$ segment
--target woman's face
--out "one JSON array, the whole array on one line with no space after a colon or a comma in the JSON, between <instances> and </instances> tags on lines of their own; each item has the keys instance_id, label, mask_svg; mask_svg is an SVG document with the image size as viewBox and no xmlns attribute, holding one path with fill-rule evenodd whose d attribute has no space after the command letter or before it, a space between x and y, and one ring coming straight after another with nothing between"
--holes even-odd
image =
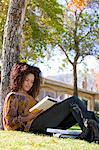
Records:
<instances>
[{"instance_id":1,"label":"woman's face","mask_svg":"<svg viewBox=\"0 0 99 150\"><path fill-rule=\"evenodd\" d=\"M30 90L33 85L34 79L34 75L31 73L26 76L22 86L22 91L27 92Z\"/></svg>"}]
</instances>

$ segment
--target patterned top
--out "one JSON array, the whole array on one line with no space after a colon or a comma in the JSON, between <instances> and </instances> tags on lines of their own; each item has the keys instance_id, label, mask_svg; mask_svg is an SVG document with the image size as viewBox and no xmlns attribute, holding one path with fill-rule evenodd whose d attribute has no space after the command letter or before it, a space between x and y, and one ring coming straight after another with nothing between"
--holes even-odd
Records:
<instances>
[{"instance_id":1,"label":"patterned top","mask_svg":"<svg viewBox=\"0 0 99 150\"><path fill-rule=\"evenodd\" d=\"M3 110L3 122L4 130L16 130L29 131L29 129L33 120L23 123L22 121L22 117L24 117L28 116L30 112L29 111L29 110L32 106L36 104L36 100L32 99L34 98L29 95L22 94L14 92L10 92L12 93L9 93L5 99Z\"/></svg>"}]
</instances>

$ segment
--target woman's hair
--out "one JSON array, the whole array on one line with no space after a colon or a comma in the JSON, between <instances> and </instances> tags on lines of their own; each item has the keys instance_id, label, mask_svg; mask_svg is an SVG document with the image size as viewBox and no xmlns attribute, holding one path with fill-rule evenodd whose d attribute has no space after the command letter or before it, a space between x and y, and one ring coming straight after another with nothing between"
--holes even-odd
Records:
<instances>
[{"instance_id":1,"label":"woman's hair","mask_svg":"<svg viewBox=\"0 0 99 150\"><path fill-rule=\"evenodd\" d=\"M30 73L34 74L34 82L32 87L28 92L28 94L34 97L34 99L37 95L38 96L40 88L41 78L42 80L41 74L41 70L37 67L29 65L25 63L20 63L22 62L14 64L11 70L10 75L10 85L11 91L16 92L20 89L21 89L23 83L27 75Z\"/></svg>"}]
</instances>

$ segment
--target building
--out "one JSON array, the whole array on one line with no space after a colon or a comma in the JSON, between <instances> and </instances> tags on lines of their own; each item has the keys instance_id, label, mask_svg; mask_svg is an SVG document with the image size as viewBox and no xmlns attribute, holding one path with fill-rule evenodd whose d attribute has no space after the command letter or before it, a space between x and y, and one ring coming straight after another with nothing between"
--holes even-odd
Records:
<instances>
[{"instance_id":1,"label":"building","mask_svg":"<svg viewBox=\"0 0 99 150\"><path fill-rule=\"evenodd\" d=\"M67 84L56 81L49 79L45 78L44 77L43 82L41 86L40 94L38 98L38 100L39 100L46 96L46 95L56 98L64 99L72 95L73 95L73 86L67 85ZM78 94L80 98L81 99L86 101L87 102L87 106L88 110L90 110L95 111L93 110L99 111L99 107L97 107L97 110L96 107L96 101L98 104L97 106L99 106L99 97L99 93L95 92L89 91L82 89L79 88L78 90Z\"/></svg>"},{"instance_id":2,"label":"building","mask_svg":"<svg viewBox=\"0 0 99 150\"><path fill-rule=\"evenodd\" d=\"M90 91L99 92L99 72L98 72L91 70L92 71L88 73L84 73L80 72L78 74L78 80L77 78L78 84L78 88L84 89ZM69 73L65 74L61 74L54 76L48 76L47 78L52 80L67 84L68 85L74 86L73 85L73 75L72 73Z\"/></svg>"}]
</instances>

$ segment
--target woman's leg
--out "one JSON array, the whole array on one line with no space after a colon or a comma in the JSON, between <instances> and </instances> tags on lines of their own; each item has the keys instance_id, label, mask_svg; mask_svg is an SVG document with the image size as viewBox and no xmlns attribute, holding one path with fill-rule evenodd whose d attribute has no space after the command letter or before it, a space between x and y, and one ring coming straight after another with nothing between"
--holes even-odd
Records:
<instances>
[{"instance_id":1,"label":"woman's leg","mask_svg":"<svg viewBox=\"0 0 99 150\"><path fill-rule=\"evenodd\" d=\"M83 119L86 118L91 118L91 117L88 112L82 101L78 98L74 96L72 97L71 97L65 100L64 101L53 106L49 109L41 114L34 120L33 120L32 124L30 128L30 131L42 131L40 132L44 131L45 133L47 127L48 128L59 128L57 127L62 128L63 126L64 130L66 126L66 129L72 126L77 123L79 123L79 124L82 130L84 126Z\"/></svg>"},{"instance_id":2,"label":"woman's leg","mask_svg":"<svg viewBox=\"0 0 99 150\"><path fill-rule=\"evenodd\" d=\"M72 113L71 113L63 120L62 121L57 127L57 128L65 130L71 127L77 123L77 122L74 117Z\"/></svg>"},{"instance_id":3,"label":"woman's leg","mask_svg":"<svg viewBox=\"0 0 99 150\"><path fill-rule=\"evenodd\" d=\"M49 109L41 114L34 120L33 120L32 124L30 128L30 131L42 131L40 132L44 131L45 133L47 127L48 128L57 128L60 123L69 115L71 114L71 111L69 103L68 103L64 101L65 102L58 103L53 106Z\"/></svg>"}]
</instances>

